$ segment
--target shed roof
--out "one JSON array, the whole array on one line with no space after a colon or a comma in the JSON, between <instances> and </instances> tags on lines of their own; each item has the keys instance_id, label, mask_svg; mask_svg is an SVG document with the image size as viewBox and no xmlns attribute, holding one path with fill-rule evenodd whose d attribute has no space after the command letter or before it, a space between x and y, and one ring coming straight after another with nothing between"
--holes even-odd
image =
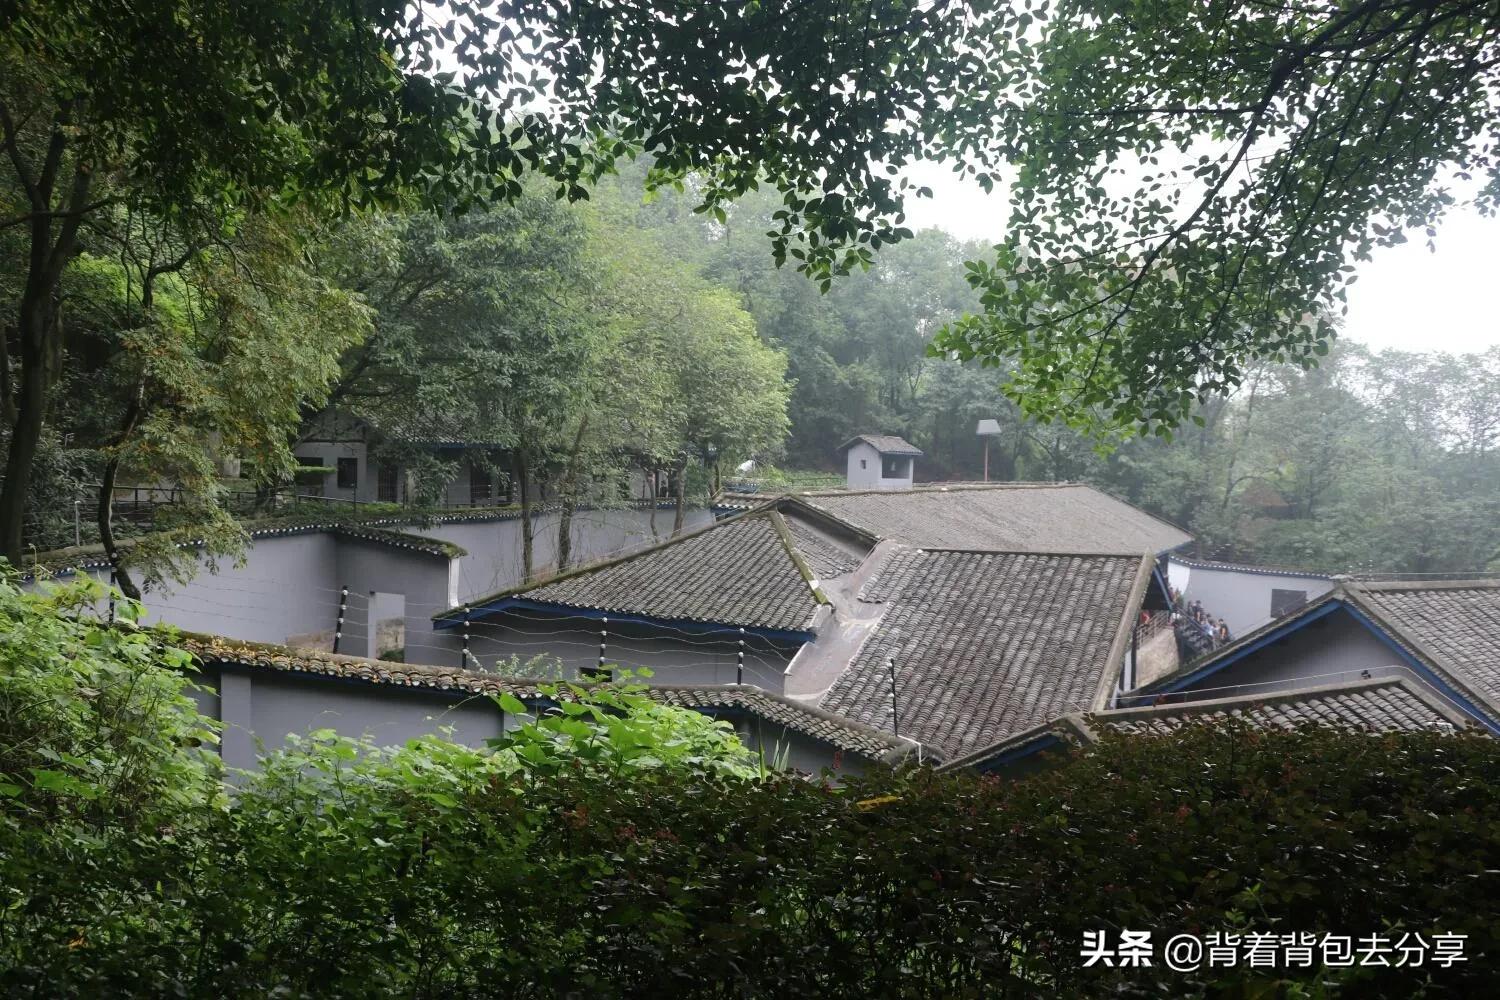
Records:
<instances>
[{"instance_id":1,"label":"shed roof","mask_svg":"<svg viewBox=\"0 0 1500 1000\"><path fill-rule=\"evenodd\" d=\"M921 457L923 452L900 437L892 435L882 435L862 434L854 437L840 445L838 450L841 452L860 442L868 444L884 455L891 455Z\"/></svg>"},{"instance_id":2,"label":"shed roof","mask_svg":"<svg viewBox=\"0 0 1500 1000\"><path fill-rule=\"evenodd\" d=\"M311 675L375 685L482 696L507 693L530 702L543 697L543 680L511 678L462 668L400 663L196 634L180 634L170 643L188 651L204 665L241 667L257 671ZM698 685L694 686L646 686L644 694L663 703L715 714L726 711L742 712L873 760L897 758L912 748L912 744L875 729L751 685Z\"/></svg>"},{"instance_id":3,"label":"shed roof","mask_svg":"<svg viewBox=\"0 0 1500 1000\"><path fill-rule=\"evenodd\" d=\"M911 545L939 548L967 548L1017 552L1138 554L1163 552L1191 540L1189 533L1092 487L1081 484L970 484L883 491L818 491L799 494L800 499L874 535Z\"/></svg>"},{"instance_id":4,"label":"shed roof","mask_svg":"<svg viewBox=\"0 0 1500 1000\"><path fill-rule=\"evenodd\" d=\"M1139 735L1167 734L1191 722L1213 723L1235 718L1258 728L1292 729L1305 725L1334 725L1378 733L1397 731L1451 731L1465 727L1470 721L1417 678L1405 673L1380 678L1228 698L1108 710L1095 713L1072 713L965 756L945 762L944 769L979 767L1061 740L1070 743L1091 743L1104 728Z\"/></svg>"},{"instance_id":5,"label":"shed roof","mask_svg":"<svg viewBox=\"0 0 1500 1000\"><path fill-rule=\"evenodd\" d=\"M1500 706L1500 580L1380 583L1349 582L1345 588L1348 597L1423 660L1483 698L1492 710Z\"/></svg>"},{"instance_id":6,"label":"shed roof","mask_svg":"<svg viewBox=\"0 0 1500 1000\"><path fill-rule=\"evenodd\" d=\"M860 601L886 604L882 618L847 669L836 680L821 703L825 709L895 732L890 663L894 659L899 732L930 746L946 757L964 754L1069 711L1103 707L1153 566L1150 556L1076 555L958 551L900 550L862 591Z\"/></svg>"},{"instance_id":7,"label":"shed roof","mask_svg":"<svg viewBox=\"0 0 1500 1000\"><path fill-rule=\"evenodd\" d=\"M1139 689L1137 696L1188 686L1251 655L1269 643L1341 608L1375 629L1414 662L1451 686L1500 728L1500 580L1374 583L1343 580L1335 588L1284 617L1271 622Z\"/></svg>"},{"instance_id":8,"label":"shed roof","mask_svg":"<svg viewBox=\"0 0 1500 1000\"><path fill-rule=\"evenodd\" d=\"M519 600L580 609L665 620L709 623L728 626L799 632L809 630L820 607L826 601L778 510L767 508L748 512L632 554L580 568L545 583L511 588L470 603L473 614L497 613ZM455 607L434 617L449 621L464 609Z\"/></svg>"}]
</instances>

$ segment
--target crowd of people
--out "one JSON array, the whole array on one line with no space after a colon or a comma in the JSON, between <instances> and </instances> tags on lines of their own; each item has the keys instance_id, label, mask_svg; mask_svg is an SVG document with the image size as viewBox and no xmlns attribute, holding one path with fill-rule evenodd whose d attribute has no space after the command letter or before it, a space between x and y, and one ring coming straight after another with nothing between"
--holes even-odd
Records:
<instances>
[{"instance_id":1,"label":"crowd of people","mask_svg":"<svg viewBox=\"0 0 1500 1000\"><path fill-rule=\"evenodd\" d=\"M1204 609L1200 601L1196 600L1187 603L1183 594L1170 584L1167 585L1172 607L1172 620L1174 625L1184 621L1194 623L1209 641L1211 649L1228 644L1233 637L1227 625L1222 618L1215 617Z\"/></svg>"}]
</instances>

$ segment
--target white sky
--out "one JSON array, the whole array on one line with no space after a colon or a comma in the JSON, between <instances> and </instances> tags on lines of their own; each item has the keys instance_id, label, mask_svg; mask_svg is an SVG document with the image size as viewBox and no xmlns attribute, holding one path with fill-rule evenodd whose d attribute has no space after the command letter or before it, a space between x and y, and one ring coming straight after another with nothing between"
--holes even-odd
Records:
<instances>
[{"instance_id":1,"label":"white sky","mask_svg":"<svg viewBox=\"0 0 1500 1000\"><path fill-rule=\"evenodd\" d=\"M1469 208L1454 209L1438 230L1435 253L1428 250L1423 232L1409 234L1409 243L1375 252L1370 261L1359 265L1357 282L1347 291L1349 308L1343 336L1375 349L1394 348L1411 351L1477 352L1500 344L1500 219L1483 217ZM955 177L949 169L929 163L910 170L911 179L934 190L933 200L908 199L908 223L913 228L940 227L962 239L996 242L1004 232L1007 213L1005 195L1001 189L988 196L974 183Z\"/></svg>"}]
</instances>

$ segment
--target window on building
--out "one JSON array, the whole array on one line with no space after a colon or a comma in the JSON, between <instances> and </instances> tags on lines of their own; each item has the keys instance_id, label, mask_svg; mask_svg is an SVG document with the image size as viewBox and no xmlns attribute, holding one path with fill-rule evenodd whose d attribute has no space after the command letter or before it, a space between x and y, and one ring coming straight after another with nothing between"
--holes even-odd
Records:
<instances>
[{"instance_id":1,"label":"window on building","mask_svg":"<svg viewBox=\"0 0 1500 1000\"><path fill-rule=\"evenodd\" d=\"M399 467L393 462L381 462L378 468L377 483L377 499L382 502L398 502L398 481Z\"/></svg>"},{"instance_id":2,"label":"window on building","mask_svg":"<svg viewBox=\"0 0 1500 1000\"><path fill-rule=\"evenodd\" d=\"M1271 594L1271 604L1270 613L1273 618L1283 616L1292 612L1307 602L1307 594L1306 590L1272 589Z\"/></svg>"},{"instance_id":3,"label":"window on building","mask_svg":"<svg viewBox=\"0 0 1500 1000\"><path fill-rule=\"evenodd\" d=\"M355 490L358 486L358 462L356 457L339 457L337 461L337 485L339 489Z\"/></svg>"},{"instance_id":4,"label":"window on building","mask_svg":"<svg viewBox=\"0 0 1500 1000\"><path fill-rule=\"evenodd\" d=\"M482 506L487 505L491 502L492 482L491 472L488 467L478 463L471 463L469 472L470 496L470 506Z\"/></svg>"},{"instance_id":5,"label":"window on building","mask_svg":"<svg viewBox=\"0 0 1500 1000\"><path fill-rule=\"evenodd\" d=\"M867 459L860 459L860 467L862 470L867 469Z\"/></svg>"},{"instance_id":6,"label":"window on building","mask_svg":"<svg viewBox=\"0 0 1500 1000\"><path fill-rule=\"evenodd\" d=\"M882 478L891 479L903 479L908 478L909 474L910 459L902 456L882 456Z\"/></svg>"}]
</instances>

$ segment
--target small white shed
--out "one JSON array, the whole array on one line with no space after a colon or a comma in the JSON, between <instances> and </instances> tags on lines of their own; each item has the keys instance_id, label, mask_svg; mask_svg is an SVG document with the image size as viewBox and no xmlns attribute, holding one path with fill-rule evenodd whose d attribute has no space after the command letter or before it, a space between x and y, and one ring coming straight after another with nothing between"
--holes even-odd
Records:
<instances>
[{"instance_id":1,"label":"small white shed","mask_svg":"<svg viewBox=\"0 0 1500 1000\"><path fill-rule=\"evenodd\" d=\"M899 437L887 435L860 435L839 446L847 458L847 486L851 489L863 490L880 489L898 490L912 488L914 476L914 459L924 453Z\"/></svg>"}]
</instances>

